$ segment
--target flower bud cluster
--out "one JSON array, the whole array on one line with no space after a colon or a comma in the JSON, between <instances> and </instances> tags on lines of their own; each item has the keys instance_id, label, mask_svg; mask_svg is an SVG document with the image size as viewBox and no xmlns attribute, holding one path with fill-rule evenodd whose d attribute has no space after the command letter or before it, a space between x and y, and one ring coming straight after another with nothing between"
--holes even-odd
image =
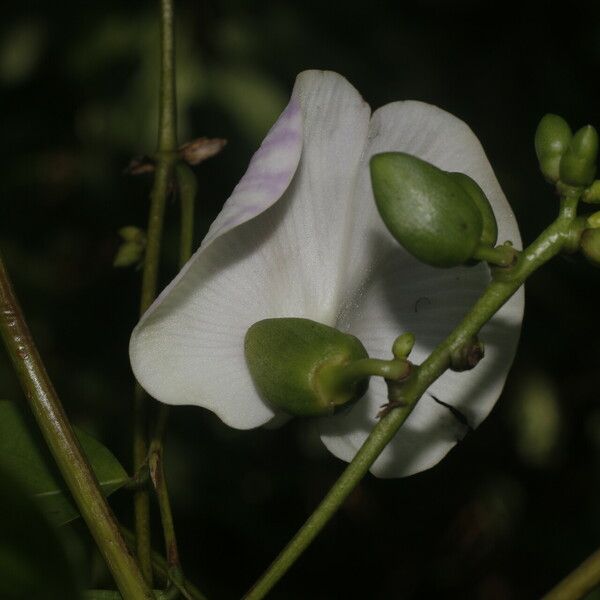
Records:
<instances>
[{"instance_id":1,"label":"flower bud cluster","mask_svg":"<svg viewBox=\"0 0 600 600\"><path fill-rule=\"evenodd\" d=\"M535 148L541 170L547 180L552 183L577 188L585 188L593 183L596 172L599 140L597 131L593 126L587 125L581 128L573 134L569 125L562 117L552 114L547 114L541 119L535 134Z\"/></svg>"}]
</instances>

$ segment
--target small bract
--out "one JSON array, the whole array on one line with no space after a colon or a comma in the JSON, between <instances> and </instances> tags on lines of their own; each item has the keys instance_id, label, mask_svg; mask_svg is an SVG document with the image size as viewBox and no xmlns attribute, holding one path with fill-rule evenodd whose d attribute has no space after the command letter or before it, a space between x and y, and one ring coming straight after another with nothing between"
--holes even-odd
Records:
<instances>
[{"instance_id":1,"label":"small bract","mask_svg":"<svg viewBox=\"0 0 600 600\"><path fill-rule=\"evenodd\" d=\"M445 171L465 173L477 183L491 203L498 225L498 238L521 246L517 224L477 138L465 123L437 107L414 101L394 102L372 112L356 90L340 74L324 71L307 71L299 74L289 103L250 162L250 166L210 228L198 251L146 312L132 334L129 356L137 380L156 399L171 404L191 404L208 408L233 428L248 429L269 423L280 412L260 397L245 359L244 342L248 330L260 320L282 318L307 319L357 337L371 357L387 359L399 333L414 332L416 341L409 358L418 364L458 324L490 280L487 265L439 270L417 260L396 243L378 215L371 187L369 161L374 154L393 151L414 155ZM472 428L485 418L499 396L515 352L523 310L523 294L519 291L480 332L487 356L474 370L464 373L448 372L433 384L370 470L380 477L404 476L433 466L463 437L469 427L437 399L461 411ZM386 385L382 378L372 378L367 393L343 413L315 419L323 442L334 455L349 462L375 425L380 406L388 401Z\"/></svg>"}]
</instances>

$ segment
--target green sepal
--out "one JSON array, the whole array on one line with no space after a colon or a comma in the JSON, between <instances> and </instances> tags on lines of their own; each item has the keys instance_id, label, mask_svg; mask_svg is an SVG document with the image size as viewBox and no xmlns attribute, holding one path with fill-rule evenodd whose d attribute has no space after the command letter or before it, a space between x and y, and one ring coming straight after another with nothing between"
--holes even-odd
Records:
<instances>
[{"instance_id":1,"label":"green sepal","mask_svg":"<svg viewBox=\"0 0 600 600\"><path fill-rule=\"evenodd\" d=\"M580 243L581 252L593 266L600 267L600 229L586 229L581 236Z\"/></svg>"},{"instance_id":2,"label":"green sepal","mask_svg":"<svg viewBox=\"0 0 600 600\"><path fill-rule=\"evenodd\" d=\"M541 171L547 180L555 183L560 178L560 163L563 155L567 149L572 138L572 130L566 121L560 116L553 114L547 114L540 121L536 130L535 137L535 149Z\"/></svg>"},{"instance_id":3,"label":"green sepal","mask_svg":"<svg viewBox=\"0 0 600 600\"><path fill-rule=\"evenodd\" d=\"M485 246L495 246L498 235L498 228L496 219L490 203L487 197L481 188L474 180L464 173L457 172L447 173L458 183L474 202L481 213L483 224L483 228L479 244Z\"/></svg>"},{"instance_id":4,"label":"green sepal","mask_svg":"<svg viewBox=\"0 0 600 600\"><path fill-rule=\"evenodd\" d=\"M454 177L440 169L416 157L403 153L387 152L371 157L370 166L373 190L378 210L389 231L408 252L424 263L438 267L451 267L463 264L469 260L479 244L483 230L483 220L481 212L471 197Z\"/></svg>"},{"instance_id":5,"label":"green sepal","mask_svg":"<svg viewBox=\"0 0 600 600\"><path fill-rule=\"evenodd\" d=\"M278 318L259 321L249 328L245 337L245 357L252 378L261 398L275 408L296 416L320 416L333 414L336 408L360 398L367 390L368 378L352 383L342 389L327 385L328 378L320 376L328 367L347 364L368 357L366 350L357 338L333 328L307 319L297 318Z\"/></svg>"},{"instance_id":6,"label":"green sepal","mask_svg":"<svg viewBox=\"0 0 600 600\"><path fill-rule=\"evenodd\" d=\"M592 184L596 173L596 164L598 152L598 135L596 130L592 125L587 125L576 132L571 141L560 162L560 180L569 185L580 187Z\"/></svg>"}]
</instances>

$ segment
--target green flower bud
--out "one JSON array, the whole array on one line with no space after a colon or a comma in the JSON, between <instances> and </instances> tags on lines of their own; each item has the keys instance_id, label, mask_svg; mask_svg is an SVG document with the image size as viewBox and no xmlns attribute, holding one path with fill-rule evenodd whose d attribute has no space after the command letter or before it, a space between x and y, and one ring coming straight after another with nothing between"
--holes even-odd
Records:
<instances>
[{"instance_id":1,"label":"green flower bud","mask_svg":"<svg viewBox=\"0 0 600 600\"><path fill-rule=\"evenodd\" d=\"M141 229L135 226L125 226L119 229L119 234L122 239L127 242L135 242L141 245L145 246L146 242L146 237L145 232Z\"/></svg>"},{"instance_id":2,"label":"green flower bud","mask_svg":"<svg viewBox=\"0 0 600 600\"><path fill-rule=\"evenodd\" d=\"M144 252L144 246L134 242L124 242L119 248L113 262L113 267L127 267L139 264L143 258Z\"/></svg>"},{"instance_id":3,"label":"green flower bud","mask_svg":"<svg viewBox=\"0 0 600 600\"><path fill-rule=\"evenodd\" d=\"M333 414L336 408L360 398L367 391L368 377L343 385L333 385L334 379L329 377L328 369L369 357L365 348L356 337L310 320L298 318L279 318L260 321L248 328L245 339L245 354L248 367L256 388L263 399L276 408L296 416L317 416Z\"/></svg>"},{"instance_id":4,"label":"green flower bud","mask_svg":"<svg viewBox=\"0 0 600 600\"><path fill-rule=\"evenodd\" d=\"M457 182L470 197L476 205L481 214L483 222L483 229L480 241L480 244L486 246L495 246L497 241L498 231L497 222L491 205L485 194L478 184L471 178L463 173L457 172L447 173Z\"/></svg>"},{"instance_id":5,"label":"green flower bud","mask_svg":"<svg viewBox=\"0 0 600 600\"><path fill-rule=\"evenodd\" d=\"M388 152L371 157L370 166L373 190L379 213L390 232L407 251L423 262L438 267L451 267L463 264L473 255L482 237L483 223L481 212L471 197L457 181L447 173L428 163L408 154Z\"/></svg>"},{"instance_id":6,"label":"green flower bud","mask_svg":"<svg viewBox=\"0 0 600 600\"><path fill-rule=\"evenodd\" d=\"M596 211L587 217L586 222L589 228L595 229L600 228L600 211Z\"/></svg>"},{"instance_id":7,"label":"green flower bud","mask_svg":"<svg viewBox=\"0 0 600 600\"><path fill-rule=\"evenodd\" d=\"M560 180L569 185L580 187L589 185L593 182L596 171L596 164L598 152L598 135L595 128L591 125L587 125L576 132L569 145L560 162Z\"/></svg>"},{"instance_id":8,"label":"green flower bud","mask_svg":"<svg viewBox=\"0 0 600 600\"><path fill-rule=\"evenodd\" d=\"M587 188L582 196L582 200L587 203L592 204L600 204L600 180L595 180L588 189Z\"/></svg>"},{"instance_id":9,"label":"green flower bud","mask_svg":"<svg viewBox=\"0 0 600 600\"><path fill-rule=\"evenodd\" d=\"M414 334L407 332L397 337L393 343L392 350L393 356L397 359L406 359L412 350L414 346L415 342L415 338Z\"/></svg>"},{"instance_id":10,"label":"green flower bud","mask_svg":"<svg viewBox=\"0 0 600 600\"><path fill-rule=\"evenodd\" d=\"M557 182L560 176L560 163L563 155L567 149L572 137L572 132L570 127L566 121L560 116L552 114L547 114L541 120L537 128L535 135L535 149L541 170L546 179L551 182Z\"/></svg>"},{"instance_id":11,"label":"green flower bud","mask_svg":"<svg viewBox=\"0 0 600 600\"><path fill-rule=\"evenodd\" d=\"M582 234L580 242L581 251L591 264L597 267L600 267L600 229L587 229Z\"/></svg>"}]
</instances>

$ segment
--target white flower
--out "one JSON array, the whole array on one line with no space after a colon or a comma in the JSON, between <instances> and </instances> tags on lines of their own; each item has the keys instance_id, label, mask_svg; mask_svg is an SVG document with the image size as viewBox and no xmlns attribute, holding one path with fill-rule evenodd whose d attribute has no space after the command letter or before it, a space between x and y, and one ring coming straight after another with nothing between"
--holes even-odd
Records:
<instances>
[{"instance_id":1,"label":"white flower","mask_svg":"<svg viewBox=\"0 0 600 600\"><path fill-rule=\"evenodd\" d=\"M490 277L487 265L436 270L410 257L393 239L381 221L372 196L368 165L371 155L388 150L411 153L447 171L461 171L473 178L487 194L497 217L500 242L510 240L520 249L520 237L516 221L480 144L468 125L437 107L415 101L393 102L371 113L370 107L343 77L333 72L305 71L298 76L289 105L276 121L194 256L147 311L133 332L129 349L134 375L151 396L165 403L203 406L215 412L226 424L243 430L260 426L275 418L275 411L258 397L244 358L244 335L253 322L272 317L304 317L357 335L373 358L391 358L391 344L399 333L413 331L417 341L410 360L419 363L456 326L482 292ZM487 354L475 370L464 373L446 372L420 400L410 417L370 470L381 477L405 476L434 466L466 434L467 426L434 397L462 412L471 427L481 424L499 397L517 346L523 309L523 293L521 289L481 331ZM350 461L375 424L379 407L387 401L385 381L372 377L369 392L346 413L318 420L320 435L327 448L338 458Z\"/></svg>"}]
</instances>

